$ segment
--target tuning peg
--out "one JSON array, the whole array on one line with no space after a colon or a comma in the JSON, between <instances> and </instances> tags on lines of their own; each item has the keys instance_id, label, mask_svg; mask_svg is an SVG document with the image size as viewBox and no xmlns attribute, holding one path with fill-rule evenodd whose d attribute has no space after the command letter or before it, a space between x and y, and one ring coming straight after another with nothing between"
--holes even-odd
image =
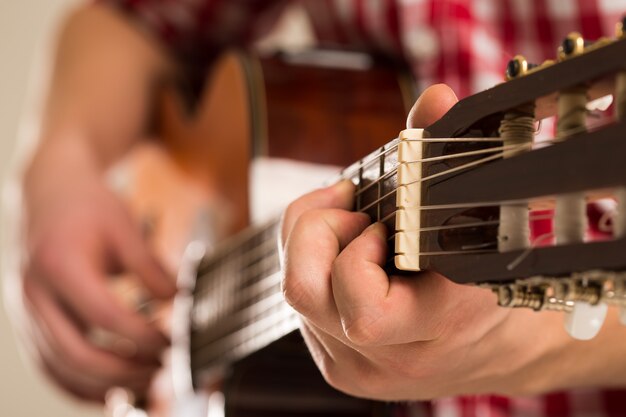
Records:
<instances>
[{"instance_id":1,"label":"tuning peg","mask_svg":"<svg viewBox=\"0 0 626 417\"><path fill-rule=\"evenodd\" d=\"M578 55L583 53L586 45L589 45L584 39L580 33L576 32L572 32L564 39L561 45L558 49L558 56L559 60L563 60L570 57Z\"/></svg>"},{"instance_id":2,"label":"tuning peg","mask_svg":"<svg viewBox=\"0 0 626 417\"><path fill-rule=\"evenodd\" d=\"M584 302L575 302L571 312L567 313L565 319L565 326L566 330L574 339L583 340L590 340L598 334L606 317L608 306L605 304L592 305Z\"/></svg>"},{"instance_id":3,"label":"tuning peg","mask_svg":"<svg viewBox=\"0 0 626 417\"><path fill-rule=\"evenodd\" d=\"M528 71L538 66L538 64L528 63L524 56L520 55L516 55L515 57L508 62L505 73L506 80L511 80L526 75Z\"/></svg>"}]
</instances>

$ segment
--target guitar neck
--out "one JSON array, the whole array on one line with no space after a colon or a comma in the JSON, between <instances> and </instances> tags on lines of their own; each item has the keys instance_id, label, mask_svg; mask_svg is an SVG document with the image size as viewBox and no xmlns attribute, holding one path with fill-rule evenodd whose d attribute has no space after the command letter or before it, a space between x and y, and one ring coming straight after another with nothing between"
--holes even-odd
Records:
<instances>
[{"instance_id":1,"label":"guitar neck","mask_svg":"<svg viewBox=\"0 0 626 417\"><path fill-rule=\"evenodd\" d=\"M298 316L283 299L279 258L278 235L280 219L276 218L265 224L245 231L220 245L212 255L204 259L198 269L191 318L191 360L192 370L197 371L223 366L248 356L298 328ZM348 179L356 185L355 210L366 213L375 221L383 222L393 231L395 221L396 201L395 197L398 143L397 138L346 168L332 182Z\"/></svg>"}]
</instances>

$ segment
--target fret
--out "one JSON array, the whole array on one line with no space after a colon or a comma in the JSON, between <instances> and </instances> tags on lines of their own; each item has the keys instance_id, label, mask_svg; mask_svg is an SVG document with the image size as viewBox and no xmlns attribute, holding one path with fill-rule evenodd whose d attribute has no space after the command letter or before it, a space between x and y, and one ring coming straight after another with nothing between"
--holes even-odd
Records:
<instances>
[{"instance_id":1,"label":"fret","mask_svg":"<svg viewBox=\"0 0 626 417\"><path fill-rule=\"evenodd\" d=\"M256 316L240 329L211 343L200 346L191 352L192 368L196 369L200 367L222 362L226 360L233 361L241 358L259 349L298 328L297 314L288 304L283 301L266 311Z\"/></svg>"},{"instance_id":2,"label":"fret","mask_svg":"<svg viewBox=\"0 0 626 417\"><path fill-rule=\"evenodd\" d=\"M230 320L233 315L245 310L248 306L253 305L264 299L273 296L275 292L282 296L280 285L280 278L278 260L277 254L261 262L270 266L264 269L263 278L258 280L253 284L246 286L231 286L230 293L226 295L233 300L227 304L223 304L219 307L221 311L212 310L212 317L205 318L202 322L200 326L196 326L194 330L202 330L215 325L219 318L226 317ZM199 302L197 306L202 306L203 310L202 313L206 314L207 310L211 313L211 308L206 306L216 299L211 294L207 294L202 297L198 297ZM223 292L218 296L223 298Z\"/></svg>"},{"instance_id":3,"label":"fret","mask_svg":"<svg viewBox=\"0 0 626 417\"><path fill-rule=\"evenodd\" d=\"M196 332L196 336L189 347L193 351L204 348L204 346L214 343L237 332L271 310L277 307L284 302L282 292L280 288L280 282L278 282L266 295L255 302L235 310L221 321L212 324L210 332L204 331Z\"/></svg>"},{"instance_id":4,"label":"fret","mask_svg":"<svg viewBox=\"0 0 626 417\"><path fill-rule=\"evenodd\" d=\"M196 296L201 296L208 291L213 289L205 283L215 281L219 276L234 275L240 277L245 274L247 279L239 283L240 287L251 283L247 281L254 282L255 276L251 280L249 274L246 274L247 270L254 269L258 264L273 256L277 255L277 244L276 237L267 233L263 236L268 236L263 243L259 243L254 247L247 251L242 251L243 254L235 258L224 258L218 263L211 263L212 270L204 273L198 276L198 282L205 284L196 291ZM232 264L237 263L233 266L231 265L231 274L227 274L219 271L223 269L224 265ZM275 263L278 267L278 262Z\"/></svg>"},{"instance_id":5,"label":"fret","mask_svg":"<svg viewBox=\"0 0 626 417\"><path fill-rule=\"evenodd\" d=\"M364 174L363 173L364 165L367 165L361 160L359 161L358 176L356 179L356 185L357 195L355 203L355 207L356 211L361 211L361 208L364 206L362 201L363 197L362 195Z\"/></svg>"},{"instance_id":6,"label":"fret","mask_svg":"<svg viewBox=\"0 0 626 417\"><path fill-rule=\"evenodd\" d=\"M246 308L258 301L259 297L265 297L268 290L260 291L266 283L264 279L278 271L280 267L278 257L276 238L277 221L273 221L263 227L255 229L247 234L246 239L239 239L237 248L229 253L222 251L204 262L199 271L197 280L198 284L194 293L194 305L192 309L192 328L195 333L211 333L218 338L224 333L214 327L226 320L230 320L234 313ZM278 285L270 290L281 295L280 281ZM231 331L230 327L225 330Z\"/></svg>"}]
</instances>

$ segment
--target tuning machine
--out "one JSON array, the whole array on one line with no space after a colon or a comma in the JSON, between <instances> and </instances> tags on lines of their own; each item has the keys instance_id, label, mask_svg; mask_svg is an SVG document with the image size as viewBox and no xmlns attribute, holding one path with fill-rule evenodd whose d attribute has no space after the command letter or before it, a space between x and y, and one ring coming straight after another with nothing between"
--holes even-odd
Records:
<instances>
[{"instance_id":1,"label":"tuning machine","mask_svg":"<svg viewBox=\"0 0 626 417\"><path fill-rule=\"evenodd\" d=\"M558 49L557 56L560 61L584 53L586 46L589 46L590 42L585 41L581 34L577 32L571 32L562 42Z\"/></svg>"},{"instance_id":2,"label":"tuning machine","mask_svg":"<svg viewBox=\"0 0 626 417\"><path fill-rule=\"evenodd\" d=\"M609 305L620 308L620 322L626 326L626 273L620 273L605 271L590 271L583 273L576 273L569 277L535 277L519 280L512 283L486 284L496 295L500 306L512 308L529 308L535 311L559 311L565 313L565 330L576 340L589 340L596 336L600 330L607 314Z\"/></svg>"},{"instance_id":3,"label":"tuning machine","mask_svg":"<svg viewBox=\"0 0 626 417\"><path fill-rule=\"evenodd\" d=\"M506 67L505 73L505 77L507 81L513 80L529 74L550 65L554 64L554 60L546 60L541 64L529 63L523 55L517 55L509 61Z\"/></svg>"}]
</instances>

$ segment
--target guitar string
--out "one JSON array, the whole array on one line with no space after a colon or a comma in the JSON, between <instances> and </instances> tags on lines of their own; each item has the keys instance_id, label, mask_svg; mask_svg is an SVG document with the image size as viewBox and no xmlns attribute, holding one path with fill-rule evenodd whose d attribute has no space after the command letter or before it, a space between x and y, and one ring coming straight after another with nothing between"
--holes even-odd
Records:
<instances>
[{"instance_id":1,"label":"guitar string","mask_svg":"<svg viewBox=\"0 0 626 417\"><path fill-rule=\"evenodd\" d=\"M245 341L255 339L246 333L261 335L275 340L271 333L279 330L276 325L283 321L292 317L298 317L295 312L284 300L275 304L274 309L250 318L241 328L227 335L220 338L214 342L191 348L191 355L207 355L207 352L217 351L214 357L222 357L224 352L234 350Z\"/></svg>"},{"instance_id":2,"label":"guitar string","mask_svg":"<svg viewBox=\"0 0 626 417\"><path fill-rule=\"evenodd\" d=\"M493 159L495 157L500 157L500 153L483 159L471 162L472 163L462 165L458 167L453 168L454 171L467 168L468 167L475 166ZM395 190L380 198L371 204L360 210L365 211L372 207L373 205L378 203L393 194ZM241 274L237 274L238 278L238 281L246 282L249 278L240 278L246 274ZM212 287L208 287L202 292L206 293L215 290L214 286ZM423 178L422 181L427 181L433 178L439 174L435 174L435 175ZM525 145L517 145L519 148ZM233 270L237 270L234 267ZM212 280L215 282L216 280Z\"/></svg>"},{"instance_id":3,"label":"guitar string","mask_svg":"<svg viewBox=\"0 0 626 417\"><path fill-rule=\"evenodd\" d=\"M239 329L248 321L252 318L256 317L277 306L280 302L284 302L284 298L280 288L280 280L267 289L272 289L271 293L262 299L254 303L245 304L241 307L230 314L226 320L216 315L211 317L207 320L202 321L201 327L208 328L210 325L213 331L208 334L211 341L221 337L225 334L231 333ZM277 275L275 272L272 276ZM275 278L273 281L277 281Z\"/></svg>"},{"instance_id":4,"label":"guitar string","mask_svg":"<svg viewBox=\"0 0 626 417\"><path fill-rule=\"evenodd\" d=\"M230 337L243 331L248 327L258 322L259 318L272 314L271 310L285 303L279 289L279 280L275 279L274 286L278 288L268 297L256 303L246 307L246 310L239 311L235 316L231 316L231 321L228 325L229 330L235 327L234 332L228 333ZM426 252L419 254L425 256L436 256L445 254L449 255L460 254L482 254L496 252L487 250L463 250L459 251L450 251ZM544 214L540 215L531 216L531 220L549 219L554 216ZM250 311L257 313L251 315L245 313ZM211 335L220 339L220 334ZM274 272L273 276L276 277L278 274ZM482 222L485 223L494 223L492 222ZM238 344L246 343L245 341ZM223 334L224 329L221 329Z\"/></svg>"},{"instance_id":5,"label":"guitar string","mask_svg":"<svg viewBox=\"0 0 626 417\"><path fill-rule=\"evenodd\" d=\"M428 231L448 229L457 228L465 228L474 225L497 224L497 220L496 222L492 222L474 223L469 225L465 224L452 226L433 228L424 228L423 231ZM467 205L462 204L460 205L430 206L424 206L420 208L424 209L428 208L433 209L446 209L452 207L467 207ZM478 206L495 205L502 205L506 202L502 202L477 203L472 204ZM430 255L439 255L452 254L444 251L433 253L422 253L423 256ZM247 282L250 277L245 277L246 273L239 275L244 277L242 282ZM545 215L540 217L532 216L531 220L542 218L547 218ZM497 243L495 240L493 243L488 243L491 245ZM253 264L249 269L255 269ZM395 213L391 213L386 217L389 217ZM512 203L519 203L519 201L513 201ZM468 253L468 251L464 251L460 253ZM258 271L254 274L258 276ZM392 235L390 239L394 236ZM424 178L428 179L429 177Z\"/></svg>"},{"instance_id":6,"label":"guitar string","mask_svg":"<svg viewBox=\"0 0 626 417\"><path fill-rule=\"evenodd\" d=\"M278 265L278 251L274 250L269 254L264 254L257 257L252 260L252 256L245 256L246 267L239 270L244 277L241 281L239 289L247 289L261 283L260 288L253 296L259 296L267 290L262 284L262 280L253 282L253 278L260 272L264 272L274 266ZM494 226L499 224L500 220L490 220L488 221L474 222L451 225L429 227L425 227L417 229L408 229L402 231L404 232L431 232L460 229L475 227ZM548 220L553 219L554 214L531 214L528 221ZM259 246L265 249L269 247L275 247L276 243L274 238L270 238ZM257 268L258 264L268 263L270 267L264 266L261 268ZM389 241L394 239L397 233L393 233L388 238ZM247 273L252 270L255 272L251 274ZM255 254L259 254L258 250Z\"/></svg>"},{"instance_id":7,"label":"guitar string","mask_svg":"<svg viewBox=\"0 0 626 417\"><path fill-rule=\"evenodd\" d=\"M251 341L257 340L258 342L259 336L259 335L263 335L267 333L263 331L261 332L256 332L256 334L252 334L252 337L250 337L242 342L241 341L236 345L234 350L237 351L237 347L245 346L247 344ZM296 325L292 325L293 329L297 328L297 323ZM258 328L257 324L253 327L258 330ZM288 330L283 334L285 334L290 330ZM272 338L270 339L274 340L276 339ZM432 207L430 208L434 208L436 207ZM257 341L257 345L259 344ZM265 342L261 342L261 344L263 343ZM229 348L227 347L227 349L231 349ZM361 168L356 168L359 169Z\"/></svg>"},{"instance_id":8,"label":"guitar string","mask_svg":"<svg viewBox=\"0 0 626 417\"><path fill-rule=\"evenodd\" d=\"M395 190L373 202L366 207L360 210L362 212L367 210L392 195ZM268 229L275 226L276 222L272 221L268 228L261 229L260 231L256 231L252 232L252 237L255 237L264 232ZM475 155L475 151L465 152L466 153L455 154L456 157L461 157L466 156ZM224 255L227 257L232 253L223 250ZM211 258L212 262L216 261L217 256L214 254ZM462 168L465 166L455 167L454 170L464 169ZM429 177L427 177L422 180L426 181L432 178ZM466 164L464 165L468 167L472 166L475 164L470 165ZM228 247L232 245L225 245L222 248ZM471 140L481 139L483 138L474 138ZM198 280L202 280L202 277L198 277ZM481 160L478 160L477 163L480 163ZM379 179L376 183L380 183ZM519 147L521 145L514 145ZM469 141L468 139L463 141ZM234 260L238 262L238 259Z\"/></svg>"},{"instance_id":9,"label":"guitar string","mask_svg":"<svg viewBox=\"0 0 626 417\"><path fill-rule=\"evenodd\" d=\"M223 357L224 353L234 351L236 357L239 354L246 354L250 349L254 349L254 345L263 345L266 341L270 342L292 330L296 330L297 326L292 328L276 329L276 325L295 314L283 299L282 294L274 299L275 303L266 303L265 308L253 315L246 318L237 323L236 330L209 343L204 344L195 349L192 349L192 355L196 357L199 355L209 359L208 361L215 360ZM471 251L446 251L445 254L478 254L493 253L493 251L479 250ZM424 255L434 256L443 254L443 252L435 252L431 253L424 253ZM258 324L264 322L270 322L271 325L264 328ZM274 334L267 335L267 331L272 331ZM245 337L240 337L247 333L252 333ZM259 309L253 306L251 310Z\"/></svg>"},{"instance_id":10,"label":"guitar string","mask_svg":"<svg viewBox=\"0 0 626 417\"><path fill-rule=\"evenodd\" d=\"M515 149L520 145L515 144L513 145L508 145L499 147L483 149L472 151L435 157L414 160L406 162L398 163L398 166L402 164L409 164L424 163L440 161L478 155L482 154L508 150ZM397 167L387 172L382 176L360 188L354 193L356 198L374 186L391 177L397 172L398 168Z\"/></svg>"},{"instance_id":11,"label":"guitar string","mask_svg":"<svg viewBox=\"0 0 626 417\"><path fill-rule=\"evenodd\" d=\"M271 255L277 254L277 250L267 251L272 247L277 249L277 243L275 233L269 233L276 225L273 221L261 234L255 234L256 236L265 234L269 235L260 244L241 255L236 257L232 254L226 254L231 256L222 257L221 262L228 265L222 269L238 272L250 268L255 268L259 262L267 258L265 251L270 252ZM210 283L207 285L203 285L201 289L197 287L196 296L202 296L212 291L223 282L210 277L218 274L212 274L213 270L209 272L198 276L196 280ZM233 282L233 287L239 287L244 284L237 278L237 282ZM245 267L241 267L247 263L246 262L250 264ZM257 258L254 258L254 255L259 255ZM237 277L242 276L237 273Z\"/></svg>"},{"instance_id":12,"label":"guitar string","mask_svg":"<svg viewBox=\"0 0 626 417\"><path fill-rule=\"evenodd\" d=\"M249 329L258 329L259 318L266 320L275 316L284 316L284 310L277 311L278 313L269 311L279 306L285 306L286 304L282 298L282 294L276 298L276 304L267 304L267 301L260 302L266 304L264 308L259 311L258 304L249 307L250 311L257 310L257 314L245 318L242 314L239 322L234 322L237 326L237 330L228 334L227 337L231 339L235 339L237 342L223 348L227 350L235 349L239 346L244 346L251 343L259 337L259 335L263 335L270 340L277 340L271 336L267 336L265 331L259 331L242 341L237 335L242 334L249 333ZM435 256L439 255L448 254L488 253L493 251L445 251L447 252L424 253L423 255ZM280 288L277 281L274 285L275 288L274 295L279 294ZM208 342L201 349L214 345L216 343ZM542 215L535 218L545 218L550 216ZM274 277L279 276L275 272ZM214 355L214 357L218 357L222 355ZM263 341L259 342L255 343L264 343ZM220 341L224 340L223 336ZM283 319L279 317L279 321ZM228 326L232 326L231 322Z\"/></svg>"},{"instance_id":13,"label":"guitar string","mask_svg":"<svg viewBox=\"0 0 626 417\"><path fill-rule=\"evenodd\" d=\"M389 142L394 144L387 148L383 146L383 150L378 153L367 156L357 163L352 166L349 166L329 181L327 183L332 184L345 179L349 179L357 174L369 165L373 163L379 163L382 157L398 149L400 142L400 138L395 138ZM401 141L414 142L440 143L469 142L502 142L500 138L483 138L433 138L411 139L404 139Z\"/></svg>"},{"instance_id":14,"label":"guitar string","mask_svg":"<svg viewBox=\"0 0 626 417\"><path fill-rule=\"evenodd\" d=\"M489 157L481 159L483 160L474 161L473 163L467 164L454 168L454 172L455 171L468 168L472 166L478 165L482 163L487 162L497 155ZM414 182L414 183L427 181L447 173L452 170L444 171L444 172L426 177ZM361 163L358 167L352 169L361 169L365 166L370 163L377 162L377 157L373 157L365 163ZM444 251L439 251L441 252L425 253L422 255L442 255L447 253ZM381 201L393 193L388 193L388 195L384 196L376 201L375 204ZM397 144L394 146L389 148L384 151L386 153L390 152L393 148L397 148ZM483 151L478 153L493 152L497 150L494 149L487 150L480 150ZM459 251L455 253L461 253L465 254L469 251ZM364 211L370 208L371 204L367 207L361 210ZM469 152L474 155L479 154L475 151ZM456 154L450 157L461 157L457 154ZM438 209L447 208L439 206ZM460 225L460 227L469 227L464 225ZM342 174L343 177L345 175L345 171ZM432 209L436 207L428 207ZM484 251L480 251L478 252L484 253ZM446 252L449 254L454 252ZM463 141L469 141L468 139ZM587 130L585 129L579 129L582 130ZM483 204L479 204L482 206Z\"/></svg>"},{"instance_id":15,"label":"guitar string","mask_svg":"<svg viewBox=\"0 0 626 417\"><path fill-rule=\"evenodd\" d=\"M275 233L274 229L278 228L279 218L274 218L261 225L240 234L234 236L233 238L227 239L225 243L220 245L216 251L214 251L208 259L208 264L200 268L196 282L196 292L211 290L210 283L214 283L215 280L209 280L205 278L209 273L202 274L201 271L212 265L217 263L218 267L236 269L231 267L238 264L240 257L236 257L239 252L233 249L239 249L249 243L256 239L262 238L262 244L266 243L270 241L276 245Z\"/></svg>"},{"instance_id":16,"label":"guitar string","mask_svg":"<svg viewBox=\"0 0 626 417\"><path fill-rule=\"evenodd\" d=\"M390 143L397 141L393 145L376 154L366 156L365 158L354 166L349 166L331 181L327 182L331 184L351 177L357 174L361 170L371 163L377 163L381 157L395 150L399 147L399 138L393 138ZM607 119L594 124L580 127L576 127L565 130L561 133L565 136L558 138L554 137L547 141L539 143L538 145L549 145L565 141L567 137L575 134L595 130L608 125L615 123L613 120ZM402 141L435 143L440 142L501 142L502 138L496 137L493 138L485 137L465 138L432 138L410 139L404 139ZM588 111L588 115L596 116L597 112L592 111Z\"/></svg>"},{"instance_id":17,"label":"guitar string","mask_svg":"<svg viewBox=\"0 0 626 417\"><path fill-rule=\"evenodd\" d=\"M262 296L267 290L267 288L263 281L268 274L274 272L279 269L278 254L278 250L273 250L268 255L267 250L269 247L277 248L275 238L269 238L257 247L264 250L253 250L245 254L242 258L241 265L246 265L245 267L237 270L238 281L236 298L236 302L231 303L231 307L238 308L245 305L249 299ZM437 231L494 225L500 224L498 220L490 221L476 222L453 225L434 227L428 227L412 230L404 230L410 232L432 232ZM212 298L207 294L211 294L214 288L207 288L195 294L199 299L206 298ZM548 217L547 216L531 216L529 220L535 220ZM387 240L392 240L395 236L394 232ZM250 292L242 293L242 291L246 291L250 288ZM255 278L261 278L259 281Z\"/></svg>"},{"instance_id":18,"label":"guitar string","mask_svg":"<svg viewBox=\"0 0 626 417\"><path fill-rule=\"evenodd\" d=\"M233 328L238 329L257 315L246 314L251 311L261 314L276 304L268 304L268 299L281 298L280 285L281 278L278 273L279 269L276 257L278 256L274 254L275 268L272 274L260 281L263 284L260 290L254 287L237 290L244 293L238 295L237 299L238 303L234 303L231 307L234 311L235 316L229 316L230 321L227 325L221 322L220 333ZM460 251L448 251L426 252L419 254L423 256L432 256L462 254L479 254L489 253L495 251L481 250L462 250ZM530 216L530 220L550 219L554 216L544 214ZM470 225L494 225L500 223L497 221L488 221L484 222L475 222ZM260 297L269 292L269 295L252 304L248 301ZM450 227L443 227L439 228L424 228L424 230L443 229L447 229ZM219 320L221 315L215 314L213 321ZM469 227L467 223L458 227ZM213 323L204 323L205 327ZM495 241L488 245L497 243ZM221 334L213 335L219 337ZM394 259L391 256L389 260Z\"/></svg>"},{"instance_id":19,"label":"guitar string","mask_svg":"<svg viewBox=\"0 0 626 417\"><path fill-rule=\"evenodd\" d=\"M277 251L270 256L257 259L247 267L241 271L242 282L237 292L237 303L233 303L232 308L239 309L249 306L249 300L262 297L270 288L265 281L266 280L272 283L270 285L278 283L270 274L277 272L279 268ZM459 229L471 227L475 227L494 226L500 223L497 219L492 221L487 221L435 227L428 227L405 231L428 232ZM553 214L531 214L528 221L548 220L554 218ZM259 272L267 272L271 271L258 281L251 283L253 278L258 277ZM269 263L269 267L256 268L257 264ZM395 233L388 237L388 241L394 240L396 234ZM257 269L253 274L247 274L248 271ZM251 284L245 286L242 284ZM267 279L268 275L271 279ZM427 256L427 253L422 254Z\"/></svg>"},{"instance_id":20,"label":"guitar string","mask_svg":"<svg viewBox=\"0 0 626 417\"><path fill-rule=\"evenodd\" d=\"M214 343L207 344L192 350L191 354L195 363L198 357L205 358L203 362L209 362L217 359L221 360L226 355L235 357L235 359L253 350L279 338L298 328L299 319L297 313L283 301L275 306L276 310L262 315L247 323L239 330L220 339Z\"/></svg>"},{"instance_id":21,"label":"guitar string","mask_svg":"<svg viewBox=\"0 0 626 417\"><path fill-rule=\"evenodd\" d=\"M502 140L499 138L424 138L422 139L405 139L410 141L433 142L469 142L485 141L496 142ZM346 171L352 169L353 172L357 172L365 167L368 163L378 162L378 158L383 155L390 152L398 147L397 143L381 152L367 158L371 159L353 168L349 167L340 174L340 178L346 179ZM272 219L269 223L268 227L262 226L257 229L253 229L254 234L260 234L265 232L278 224L278 219ZM589 130L584 127L577 127L564 132L568 135L574 134L583 131ZM593 127L598 128L613 123L611 120L604 120ZM225 252L226 257L231 254L225 250L228 245L220 245L221 252ZM388 196L384 196L380 199L374 202L373 204L379 203L384 198L392 195L394 191L391 191ZM549 142L560 142L565 138L554 138ZM425 207L414 207L417 209L430 209L434 208L423 206ZM465 152L464 154L455 154L456 157L467 156ZM211 259L216 259L219 252L212 255ZM448 172L445 171L437 175L443 175ZM369 184L374 185L379 183L378 181ZM424 181L432 178L425 178L421 181ZM235 239L236 242L244 239ZM459 207L447 206L451 208ZM516 147L521 145L512 145ZM442 206L436 208L444 208ZM372 208L368 206L366 209ZM456 167L460 169L463 167Z\"/></svg>"},{"instance_id":22,"label":"guitar string","mask_svg":"<svg viewBox=\"0 0 626 417\"><path fill-rule=\"evenodd\" d=\"M258 323L262 320L268 321L268 319L279 317L276 321L280 322L284 317L288 317L295 313L290 310L285 312L284 308L290 309L282 298L282 293L279 297L276 291L273 299L274 303L264 302L261 309L257 308L261 303L252 306L250 310L257 310L257 314L243 318L238 324L236 330L225 337L220 337L217 344L211 343L201 346L192 354L196 355L201 354L208 356L206 352L206 348L212 348L213 358L221 357L224 351L235 349L239 346L244 346L248 343L255 340L260 336L267 336L264 330L258 330ZM493 253L493 251L481 250L475 250L471 251L452 251L425 253L422 255L435 256L444 254L478 254ZM225 343L226 339L235 339L235 343L229 346L225 346L219 351L215 352L216 348L221 344ZM249 329L253 329L252 335L243 341L235 336L248 332ZM278 307L283 307L277 311L270 311ZM267 338L271 340L276 340L272 337ZM545 218L547 216L537 216L537 218L541 217Z\"/></svg>"},{"instance_id":23,"label":"guitar string","mask_svg":"<svg viewBox=\"0 0 626 417\"><path fill-rule=\"evenodd\" d=\"M480 165L487 162L501 158L504 153L497 153L499 154L493 155L464 164L426 177L424 177L406 184L401 184L401 186L412 185L426 182L431 180L451 173L456 172L476 166ZM360 209L359 211L367 211L384 200L396 193L397 189L391 191L373 201L366 206ZM521 149L522 149L528 145L522 144L523 145L515 145Z\"/></svg>"}]
</instances>

